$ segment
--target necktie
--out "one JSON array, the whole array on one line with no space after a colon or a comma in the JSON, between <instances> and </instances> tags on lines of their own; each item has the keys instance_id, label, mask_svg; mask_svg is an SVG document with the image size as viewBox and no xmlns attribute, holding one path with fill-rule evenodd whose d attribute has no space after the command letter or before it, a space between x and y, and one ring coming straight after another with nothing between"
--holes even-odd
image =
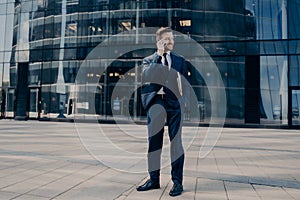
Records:
<instances>
[{"instance_id":1,"label":"necktie","mask_svg":"<svg viewBox=\"0 0 300 200\"><path fill-rule=\"evenodd\" d=\"M164 58L164 63L162 63L166 66L170 66L168 64L167 57L167 53L165 53L163 54Z\"/></svg>"}]
</instances>

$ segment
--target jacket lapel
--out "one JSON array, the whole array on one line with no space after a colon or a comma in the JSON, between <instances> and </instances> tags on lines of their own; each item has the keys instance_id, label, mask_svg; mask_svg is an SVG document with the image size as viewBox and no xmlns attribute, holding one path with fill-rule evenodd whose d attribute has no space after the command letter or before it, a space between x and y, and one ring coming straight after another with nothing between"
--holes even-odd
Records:
<instances>
[{"instance_id":1,"label":"jacket lapel","mask_svg":"<svg viewBox=\"0 0 300 200\"><path fill-rule=\"evenodd\" d=\"M180 67L181 69L180 59L178 59L178 57L171 52L170 56L171 56L172 61L171 68L175 69L176 71L180 72L181 71Z\"/></svg>"}]
</instances>

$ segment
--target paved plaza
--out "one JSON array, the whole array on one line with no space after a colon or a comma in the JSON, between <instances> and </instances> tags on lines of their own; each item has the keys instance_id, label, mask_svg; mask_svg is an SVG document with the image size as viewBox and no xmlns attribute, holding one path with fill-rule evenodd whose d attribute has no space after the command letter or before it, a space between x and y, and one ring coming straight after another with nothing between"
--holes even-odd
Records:
<instances>
[{"instance_id":1,"label":"paved plaza","mask_svg":"<svg viewBox=\"0 0 300 200\"><path fill-rule=\"evenodd\" d=\"M0 199L7 200L11 199L34 200L54 199L61 200L65 199L102 200L156 200L160 199L209 200L300 200L300 130L268 129L223 128L220 137L216 142L220 129L215 128L186 126L183 131L186 154L184 174L184 193L178 197L170 197L168 193L172 186L170 178L170 167L168 163L168 137L165 137L164 146L166 150L163 154L162 162L161 189L144 192L138 192L134 189L147 179L145 159L147 150L146 131L146 125L122 124L118 125L110 124L26 121L0 120ZM206 152L211 146L215 146L212 150Z\"/></svg>"}]
</instances>

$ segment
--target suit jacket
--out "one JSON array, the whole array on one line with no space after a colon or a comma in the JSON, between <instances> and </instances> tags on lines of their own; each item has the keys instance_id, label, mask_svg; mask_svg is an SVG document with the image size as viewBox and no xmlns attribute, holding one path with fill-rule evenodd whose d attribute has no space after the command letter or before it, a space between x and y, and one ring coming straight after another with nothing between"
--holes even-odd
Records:
<instances>
[{"instance_id":1,"label":"suit jacket","mask_svg":"<svg viewBox=\"0 0 300 200\"><path fill-rule=\"evenodd\" d=\"M155 53L143 59L143 69L142 74L144 85L142 91L142 102L143 106L146 110L151 107L153 100L157 93L163 86L167 102L170 106L174 108L178 108L182 105L188 107L190 92L188 80L188 71L186 62L184 58L172 52L170 54L172 62L170 71L167 67L162 65L160 61L161 57L155 52ZM178 79L178 72L182 75L182 79ZM182 90L182 94L179 88L180 86Z\"/></svg>"}]
</instances>

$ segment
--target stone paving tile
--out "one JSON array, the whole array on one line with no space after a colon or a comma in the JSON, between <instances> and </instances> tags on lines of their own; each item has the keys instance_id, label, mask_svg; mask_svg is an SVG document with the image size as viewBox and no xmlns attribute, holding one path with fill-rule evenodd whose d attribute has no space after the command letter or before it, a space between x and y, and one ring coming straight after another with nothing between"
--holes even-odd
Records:
<instances>
[{"instance_id":1,"label":"stone paving tile","mask_svg":"<svg viewBox=\"0 0 300 200\"><path fill-rule=\"evenodd\" d=\"M197 181L197 187L195 196L195 200L199 200L206 199L211 200L215 199L218 200L227 200L227 193L226 193L223 181L212 180L200 178L198 178Z\"/></svg>"},{"instance_id":2,"label":"stone paving tile","mask_svg":"<svg viewBox=\"0 0 300 200\"><path fill-rule=\"evenodd\" d=\"M136 182L133 180L141 179L141 175L133 175L127 174L113 170L105 170L105 171L75 187L70 191L66 193L59 195L54 199L92 199L90 200L97 199L111 199L119 197L122 194L127 196L131 191L127 194L126 192L131 189L130 188L135 190L135 186Z\"/></svg>"},{"instance_id":3,"label":"stone paving tile","mask_svg":"<svg viewBox=\"0 0 300 200\"><path fill-rule=\"evenodd\" d=\"M299 200L300 198L300 189L286 188L284 188L285 191L292 197L294 198L292 199Z\"/></svg>"},{"instance_id":4,"label":"stone paving tile","mask_svg":"<svg viewBox=\"0 0 300 200\"><path fill-rule=\"evenodd\" d=\"M46 197L51 198L59 195L69 190L77 185L82 183L90 178L95 175L86 174L85 171L88 170L89 166L84 165L80 164L80 165L76 164L69 169L69 173L65 176L55 181L29 192L28 194L38 196ZM104 170L100 168L98 172L98 173Z\"/></svg>"},{"instance_id":5,"label":"stone paving tile","mask_svg":"<svg viewBox=\"0 0 300 200\"><path fill-rule=\"evenodd\" d=\"M239 165L244 174L248 176L255 176L264 177L268 177L267 173L264 170L260 165L258 161L255 159L253 158L258 157L258 156L256 151L244 150L240 150L241 157L243 157L248 160L249 163L244 165Z\"/></svg>"},{"instance_id":6,"label":"stone paving tile","mask_svg":"<svg viewBox=\"0 0 300 200\"><path fill-rule=\"evenodd\" d=\"M107 181L103 181L99 180L97 181L93 180L82 184L78 187L72 189L72 190L60 195L53 199L62 200L70 200L68 199L77 200L85 199L88 200L111 199L114 199L127 189L128 189L128 184L115 183Z\"/></svg>"},{"instance_id":7,"label":"stone paving tile","mask_svg":"<svg viewBox=\"0 0 300 200\"><path fill-rule=\"evenodd\" d=\"M10 199L13 200L49 200L49 198L42 197L40 196L27 195L24 195L20 196L16 198Z\"/></svg>"},{"instance_id":8,"label":"stone paving tile","mask_svg":"<svg viewBox=\"0 0 300 200\"><path fill-rule=\"evenodd\" d=\"M196 196L195 200L228 200L226 196L226 195L218 193L198 193L200 194L196 194Z\"/></svg>"},{"instance_id":9,"label":"stone paving tile","mask_svg":"<svg viewBox=\"0 0 300 200\"><path fill-rule=\"evenodd\" d=\"M199 159L195 158L192 158L188 157L186 158L185 159L185 175L186 173L186 172L190 171L191 172L196 172L197 170L197 160Z\"/></svg>"},{"instance_id":10,"label":"stone paving tile","mask_svg":"<svg viewBox=\"0 0 300 200\"><path fill-rule=\"evenodd\" d=\"M117 200L124 200L128 197L125 195L121 195L123 196L120 196L114 199Z\"/></svg>"},{"instance_id":11,"label":"stone paving tile","mask_svg":"<svg viewBox=\"0 0 300 200\"><path fill-rule=\"evenodd\" d=\"M57 167L51 171L48 172L39 176L26 180L23 181L2 189L3 191L7 191L14 192L22 194L27 193L42 186L46 185L63 177L66 176L66 173L60 170L64 169L62 168L68 169L69 172L67 173L71 173L72 171L72 169L70 167L71 164L65 164L65 165L61 167Z\"/></svg>"},{"instance_id":12,"label":"stone paving tile","mask_svg":"<svg viewBox=\"0 0 300 200\"><path fill-rule=\"evenodd\" d=\"M0 199L3 200L7 200L12 199L18 196L19 194L8 192L0 191Z\"/></svg>"},{"instance_id":13,"label":"stone paving tile","mask_svg":"<svg viewBox=\"0 0 300 200\"><path fill-rule=\"evenodd\" d=\"M0 170L3 170L12 168L17 166L20 165L25 164L23 163L19 163L18 165L18 160L12 159L6 158L8 157L0 156L1 161L0 166Z\"/></svg>"},{"instance_id":14,"label":"stone paving tile","mask_svg":"<svg viewBox=\"0 0 300 200\"><path fill-rule=\"evenodd\" d=\"M231 174L233 173L237 175L243 175L242 171L241 170L238 166L236 162L232 159L231 154L230 156L231 151L229 150L225 152L224 151L214 150L214 155L216 156L216 160L217 166L221 174L222 173L227 174Z\"/></svg>"},{"instance_id":15,"label":"stone paving tile","mask_svg":"<svg viewBox=\"0 0 300 200\"><path fill-rule=\"evenodd\" d=\"M292 160L294 159L289 156L290 153L285 152L281 152L259 151L258 154L259 152L260 157L264 158L264 160L260 161L260 167L265 169L264 170L268 175L270 177L281 179L285 179L294 180L294 178L292 174L294 174L300 170L296 166L288 165L287 167L287 163L292 164ZM282 173L282 169L284 169L284 174Z\"/></svg>"},{"instance_id":16,"label":"stone paving tile","mask_svg":"<svg viewBox=\"0 0 300 200\"><path fill-rule=\"evenodd\" d=\"M225 186L227 193L229 199L232 200L240 200L242 195L243 199L260 199L259 195L258 195L254 189L251 184L246 184L233 182L229 182L225 181Z\"/></svg>"},{"instance_id":17,"label":"stone paving tile","mask_svg":"<svg viewBox=\"0 0 300 200\"><path fill-rule=\"evenodd\" d=\"M161 198L168 185L170 181L170 176L161 174L160 185L161 187L162 188L153 190L140 192L136 191L136 188L132 188L130 193L129 193L125 199L128 200L140 200L149 199L149 198L154 200L159 199ZM148 178L148 176L136 185L138 186L144 183Z\"/></svg>"},{"instance_id":18,"label":"stone paving tile","mask_svg":"<svg viewBox=\"0 0 300 200\"><path fill-rule=\"evenodd\" d=\"M196 187L197 178L193 177L184 177L183 184L183 188L184 190L181 196L176 197L176 200L178 199L179 200L194 199L195 195ZM165 189L165 190L161 198L163 200L167 200L174 199L174 197L169 196L169 192L171 189L173 185L173 183L174 182L170 181Z\"/></svg>"},{"instance_id":19,"label":"stone paving tile","mask_svg":"<svg viewBox=\"0 0 300 200\"><path fill-rule=\"evenodd\" d=\"M15 175L19 173L23 173L29 170L30 170L34 169L38 171L42 166L57 165L57 162L52 160L42 160L44 159L37 160L27 159L23 157L23 158L20 159L23 163L13 166L9 168L6 168L2 170L0 170L0 178L2 178L7 177L11 175Z\"/></svg>"},{"instance_id":20,"label":"stone paving tile","mask_svg":"<svg viewBox=\"0 0 300 200\"><path fill-rule=\"evenodd\" d=\"M107 179L109 180L109 181L123 184L134 185L138 183L136 180L141 180L146 176L148 175L142 174L134 174L130 173L118 172L117 174L113 175Z\"/></svg>"},{"instance_id":21,"label":"stone paving tile","mask_svg":"<svg viewBox=\"0 0 300 200\"><path fill-rule=\"evenodd\" d=\"M1 189L4 189L13 185L30 179L41 175L42 174L40 171L34 170L30 170L26 171L26 173L19 174L15 175L12 175L1 180L0 185Z\"/></svg>"},{"instance_id":22,"label":"stone paving tile","mask_svg":"<svg viewBox=\"0 0 300 200\"><path fill-rule=\"evenodd\" d=\"M239 169L240 175L244 175L244 176L248 174L247 172L248 170L251 171L251 166L253 165L252 161L250 161L247 157L243 156L241 156L241 150L238 150L234 149L236 150L232 150L231 149L230 154L234 162ZM250 169L249 167L250 165Z\"/></svg>"},{"instance_id":23,"label":"stone paving tile","mask_svg":"<svg viewBox=\"0 0 300 200\"><path fill-rule=\"evenodd\" d=\"M259 185L253 185L256 191L262 200L293 200L294 198L286 192L283 188L279 187L274 187Z\"/></svg>"},{"instance_id":24,"label":"stone paving tile","mask_svg":"<svg viewBox=\"0 0 300 200\"><path fill-rule=\"evenodd\" d=\"M220 172L218 168L214 154L214 151L212 151L209 155L204 158L200 158L198 161L197 171L201 172L216 173L220 173Z\"/></svg>"}]
</instances>

